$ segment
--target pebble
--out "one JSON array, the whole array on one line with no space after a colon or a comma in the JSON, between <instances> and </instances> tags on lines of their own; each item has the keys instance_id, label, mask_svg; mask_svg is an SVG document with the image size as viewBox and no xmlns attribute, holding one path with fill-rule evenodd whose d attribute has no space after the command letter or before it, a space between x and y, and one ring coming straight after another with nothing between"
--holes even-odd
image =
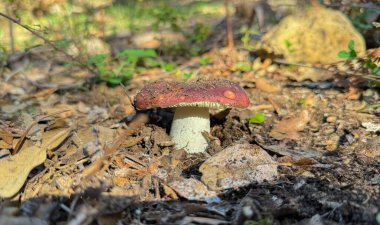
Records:
<instances>
[{"instance_id":1,"label":"pebble","mask_svg":"<svg viewBox=\"0 0 380 225\"><path fill-rule=\"evenodd\" d=\"M336 131L335 128L331 127L332 128L328 128L324 130L323 131L324 136L325 135L329 135L335 132Z\"/></svg>"},{"instance_id":2,"label":"pebble","mask_svg":"<svg viewBox=\"0 0 380 225\"><path fill-rule=\"evenodd\" d=\"M328 116L326 119L326 120L328 123L332 123L336 122L337 118L337 116Z\"/></svg>"}]
</instances>

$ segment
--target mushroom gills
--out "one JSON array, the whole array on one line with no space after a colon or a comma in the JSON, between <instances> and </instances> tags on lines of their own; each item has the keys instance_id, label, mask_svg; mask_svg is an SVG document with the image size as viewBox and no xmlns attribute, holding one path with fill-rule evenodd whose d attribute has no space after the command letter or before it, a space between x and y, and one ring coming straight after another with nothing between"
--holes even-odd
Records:
<instances>
[{"instance_id":1,"label":"mushroom gills","mask_svg":"<svg viewBox=\"0 0 380 225\"><path fill-rule=\"evenodd\" d=\"M178 149L182 148L186 149L190 153L205 152L208 146L208 143L206 139L202 134L203 131L210 132L210 122L209 109L205 107L177 107L174 116L171 128L170 135L175 143Z\"/></svg>"}]
</instances>

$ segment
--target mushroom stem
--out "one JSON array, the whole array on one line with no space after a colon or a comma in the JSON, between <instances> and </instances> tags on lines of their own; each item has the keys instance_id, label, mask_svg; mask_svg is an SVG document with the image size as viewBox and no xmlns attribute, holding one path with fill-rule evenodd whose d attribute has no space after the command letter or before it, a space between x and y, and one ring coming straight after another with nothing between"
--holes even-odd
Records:
<instances>
[{"instance_id":1,"label":"mushroom stem","mask_svg":"<svg viewBox=\"0 0 380 225\"><path fill-rule=\"evenodd\" d=\"M210 132L210 128L209 109L205 107L177 107L174 116L171 128L170 135L175 143L177 148L183 148L187 150L187 152L192 153L203 152L208 148L208 143L206 139L202 134L203 131Z\"/></svg>"}]
</instances>

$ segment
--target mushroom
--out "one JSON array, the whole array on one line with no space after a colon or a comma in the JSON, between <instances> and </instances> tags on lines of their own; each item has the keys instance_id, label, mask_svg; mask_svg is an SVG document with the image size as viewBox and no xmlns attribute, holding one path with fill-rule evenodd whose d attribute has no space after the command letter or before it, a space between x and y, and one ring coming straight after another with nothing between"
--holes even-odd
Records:
<instances>
[{"instance_id":1,"label":"mushroom","mask_svg":"<svg viewBox=\"0 0 380 225\"><path fill-rule=\"evenodd\" d=\"M177 148L184 148L190 153L204 152L208 148L208 143L202 132L210 132L210 123L209 108L221 109L233 107L246 108L249 104L249 99L243 88L240 87L239 84L228 80L199 80L192 82L180 82L158 81L148 84L135 96L135 105L138 110L148 109L158 107L162 108L175 107L175 112L171 128L170 135L175 143Z\"/></svg>"}]
</instances>

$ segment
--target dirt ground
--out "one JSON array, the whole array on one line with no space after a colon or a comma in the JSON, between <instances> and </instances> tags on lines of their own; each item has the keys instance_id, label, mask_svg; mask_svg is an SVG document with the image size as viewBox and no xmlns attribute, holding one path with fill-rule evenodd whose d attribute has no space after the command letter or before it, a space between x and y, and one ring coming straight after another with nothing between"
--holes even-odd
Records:
<instances>
[{"instance_id":1,"label":"dirt ground","mask_svg":"<svg viewBox=\"0 0 380 225\"><path fill-rule=\"evenodd\" d=\"M50 223L57 224L103 224L162 224L376 224L376 216L380 209L379 135L362 124L366 122L379 123L379 108L363 107L375 103L372 96L358 100L347 100L347 91L329 82L329 87L322 87L327 83L296 82L276 80L279 67L267 81L282 87L278 93L266 93L240 77L234 77L249 95L252 104L246 109L235 109L219 112L211 112L211 135L217 141L210 145L209 154L188 155L183 151L175 149L167 133L170 128L173 109L152 109L135 113L130 102L126 106L119 103L128 102L128 96L133 97L151 77L137 76L127 88L118 87L96 86L83 90L61 91L31 100L22 101L29 105L47 103L46 110L53 108L49 113L66 108L71 110L69 114L61 116L64 120L57 127L75 126L65 141L49 153L45 162L33 170L21 192L10 200L2 201L2 224L13 224L33 217L35 221L27 224L44 224L43 219L49 218ZM270 182L256 183L217 192L221 201L211 202L189 200L176 194L167 186L169 180L183 177L200 179L199 165L208 157L235 143L248 143L261 146L279 163L277 179ZM276 135L271 133L273 125L285 117L296 117L296 124L303 120L299 115L306 109L310 115L306 126L295 133L291 131ZM100 149L104 151L105 143L114 142L118 139L122 139L118 149L99 157L91 153ZM266 119L263 123L255 124L247 122L256 110L264 111ZM38 125L50 130L60 117L41 120ZM18 114L2 114L2 121L17 121ZM89 146L83 149L71 146L86 141ZM167 173L163 178L156 173L158 167ZM118 129L119 136L105 133ZM100 157L104 162L100 165L96 165ZM127 107L129 116L124 117ZM295 126L290 119L287 124ZM83 141L75 141L75 136ZM101 108L109 109L101 112ZM8 126L16 126L15 122Z\"/></svg>"}]
</instances>

